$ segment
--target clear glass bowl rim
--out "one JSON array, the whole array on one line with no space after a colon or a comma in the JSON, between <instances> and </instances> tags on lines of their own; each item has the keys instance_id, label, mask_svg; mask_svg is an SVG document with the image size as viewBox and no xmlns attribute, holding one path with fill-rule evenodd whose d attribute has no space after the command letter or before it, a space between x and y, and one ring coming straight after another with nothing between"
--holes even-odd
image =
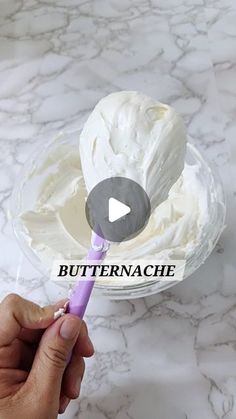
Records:
<instances>
[{"instance_id":1,"label":"clear glass bowl rim","mask_svg":"<svg viewBox=\"0 0 236 419\"><path fill-rule=\"evenodd\" d=\"M36 161L38 156L46 152L54 143L56 138L61 138L65 139L73 135L79 135L81 129L77 129L64 132L62 131L52 137L48 142L35 147L33 151L25 162L13 189L10 206L10 214L14 233L21 249L27 258L36 269L44 275L48 276L48 272L34 251L29 246L21 232L19 225L19 221L18 217L21 211L21 198L20 191L25 178L32 164ZM192 266L184 277L185 280L203 264L214 248L218 240L225 225L226 207L223 186L219 175L215 167L203 158L201 154L191 143L187 143L187 150L207 168L210 170L211 176L217 190L218 202L223 204L218 208L217 223L217 228L208 231L204 238L205 240L210 239L211 245L201 258L198 265ZM110 299L127 299L143 297L163 291L175 285L178 282L153 281L129 285L131 286L118 286L95 284L95 294L104 296ZM195 252L187 262L191 267L191 258L196 258Z\"/></svg>"}]
</instances>

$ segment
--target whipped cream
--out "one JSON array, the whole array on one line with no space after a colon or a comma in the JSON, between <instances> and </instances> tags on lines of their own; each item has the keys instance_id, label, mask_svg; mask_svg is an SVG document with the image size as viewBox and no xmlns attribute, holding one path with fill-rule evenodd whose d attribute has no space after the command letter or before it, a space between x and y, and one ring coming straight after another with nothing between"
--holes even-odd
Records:
<instances>
[{"instance_id":1,"label":"whipped cream","mask_svg":"<svg viewBox=\"0 0 236 419\"><path fill-rule=\"evenodd\" d=\"M167 198L171 186L176 182L183 170L186 148L186 136L185 127L182 119L173 108L157 101L141 93L132 91L121 91L106 96L96 105L85 124L80 137L80 150L83 174L88 192L101 181L112 176L122 176L133 180L143 187L149 197L152 207L155 208Z\"/></svg>"},{"instance_id":2,"label":"whipped cream","mask_svg":"<svg viewBox=\"0 0 236 419\"><path fill-rule=\"evenodd\" d=\"M207 186L202 179L200 159L198 164L191 165L184 163L186 148L186 134L182 119L172 108L140 93L134 92L119 92L107 96L98 103L85 124L79 139L62 143L57 139L49 148L44 160L37 163L24 182L28 183L37 179L38 186L34 191L35 198L30 209L20 214L26 241L49 271L54 259L82 260L86 257L91 238L91 230L85 217L85 202L88 192L100 181L113 176L121 176L129 178L140 184L148 194L152 205L152 211L148 224L140 234L131 240L111 245L106 260L117 258L124 261L128 259L151 258L158 260L190 259L201 242L203 229L208 224L209 210L209 199Z\"/></svg>"},{"instance_id":3,"label":"whipped cream","mask_svg":"<svg viewBox=\"0 0 236 419\"><path fill-rule=\"evenodd\" d=\"M53 259L82 259L86 257L91 238L91 231L85 216L84 205L87 194L86 188L82 172L79 149L77 143L61 144L58 138L53 146L49 149L46 160L42 164L35 167L27 182L33 182L37 178L39 183L32 209L21 214L21 218L24 228L26 240L45 266L50 270ZM203 228L208 223L208 204L207 187L201 180L200 172L201 168L200 164L191 165L185 164L182 174L170 190L167 199L153 210L146 228L134 239L110 246L106 261L118 257L123 260L149 257L158 259L187 259L193 253L200 242Z\"/></svg>"}]
</instances>

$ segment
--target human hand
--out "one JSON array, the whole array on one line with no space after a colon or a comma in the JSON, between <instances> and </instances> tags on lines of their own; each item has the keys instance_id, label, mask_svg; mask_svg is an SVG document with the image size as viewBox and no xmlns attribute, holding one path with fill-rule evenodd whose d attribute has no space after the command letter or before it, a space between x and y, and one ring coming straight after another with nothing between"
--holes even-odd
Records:
<instances>
[{"instance_id":1,"label":"human hand","mask_svg":"<svg viewBox=\"0 0 236 419\"><path fill-rule=\"evenodd\" d=\"M81 381L83 377L85 366L83 357L91 357L94 352L93 346L88 336L86 324L74 315L67 314L55 321L54 313L65 304L66 300L43 308L14 294L9 294L0 305L0 419L55 419L59 413L63 413L71 400L79 397ZM72 356L67 366L67 362L72 352Z\"/></svg>"}]
</instances>

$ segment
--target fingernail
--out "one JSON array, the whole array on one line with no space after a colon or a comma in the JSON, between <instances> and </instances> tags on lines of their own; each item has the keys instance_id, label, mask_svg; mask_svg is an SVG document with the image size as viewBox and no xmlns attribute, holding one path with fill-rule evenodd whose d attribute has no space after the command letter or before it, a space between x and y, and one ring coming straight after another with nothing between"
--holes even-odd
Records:
<instances>
[{"instance_id":1,"label":"fingernail","mask_svg":"<svg viewBox=\"0 0 236 419\"><path fill-rule=\"evenodd\" d=\"M63 339L70 340L74 339L77 335L79 331L79 324L78 320L72 318L69 318L65 319L60 328L60 334Z\"/></svg>"},{"instance_id":2,"label":"fingernail","mask_svg":"<svg viewBox=\"0 0 236 419\"><path fill-rule=\"evenodd\" d=\"M81 386L81 377L78 377L76 383L76 392L78 395L78 397L80 392Z\"/></svg>"},{"instance_id":3,"label":"fingernail","mask_svg":"<svg viewBox=\"0 0 236 419\"><path fill-rule=\"evenodd\" d=\"M70 399L66 397L65 398L62 402L61 404L61 408L60 411L61 409L61 414L64 413L70 402Z\"/></svg>"},{"instance_id":4,"label":"fingernail","mask_svg":"<svg viewBox=\"0 0 236 419\"><path fill-rule=\"evenodd\" d=\"M88 347L91 352L94 352L94 346L89 336L86 337Z\"/></svg>"},{"instance_id":5,"label":"fingernail","mask_svg":"<svg viewBox=\"0 0 236 419\"><path fill-rule=\"evenodd\" d=\"M64 305L68 302L70 301L66 298L65 298L63 299L62 299L56 302L55 305L56 306L60 307Z\"/></svg>"}]
</instances>

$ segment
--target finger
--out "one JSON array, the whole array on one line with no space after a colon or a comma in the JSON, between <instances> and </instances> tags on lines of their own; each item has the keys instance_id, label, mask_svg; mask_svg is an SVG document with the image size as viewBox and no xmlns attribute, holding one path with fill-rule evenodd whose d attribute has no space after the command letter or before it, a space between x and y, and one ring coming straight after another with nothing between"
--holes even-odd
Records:
<instances>
[{"instance_id":1,"label":"finger","mask_svg":"<svg viewBox=\"0 0 236 419\"><path fill-rule=\"evenodd\" d=\"M52 398L53 402L58 404L61 391L62 378L65 370L68 358L74 346L79 334L81 326L81 320L73 315L67 314L53 323L44 333L42 337L27 381L29 388L36 384L39 397L45 397L45 394Z\"/></svg>"},{"instance_id":2,"label":"finger","mask_svg":"<svg viewBox=\"0 0 236 419\"><path fill-rule=\"evenodd\" d=\"M70 362L66 369L66 370L63 377L62 386L62 393L70 399L75 399L79 397L81 385L85 370L85 364L84 360L81 356L77 356L73 354Z\"/></svg>"},{"instance_id":3,"label":"finger","mask_svg":"<svg viewBox=\"0 0 236 419\"><path fill-rule=\"evenodd\" d=\"M74 348L73 351L74 351L79 355L80 355L84 357L91 357L94 353L94 347L88 335L88 331L86 323L83 320L80 333ZM27 329L23 328L20 333L19 335L19 339L20 339L24 342L38 344L45 330L44 329L34 330Z\"/></svg>"},{"instance_id":4,"label":"finger","mask_svg":"<svg viewBox=\"0 0 236 419\"><path fill-rule=\"evenodd\" d=\"M21 349L20 359L19 368L21 369L29 372L31 370L35 356L36 350L36 348L32 347L25 343L21 344L23 345Z\"/></svg>"},{"instance_id":5,"label":"finger","mask_svg":"<svg viewBox=\"0 0 236 419\"><path fill-rule=\"evenodd\" d=\"M59 414L63 414L66 410L66 409L68 406L70 402L70 399L64 395L63 394L60 398L59 410L58 412Z\"/></svg>"},{"instance_id":6,"label":"finger","mask_svg":"<svg viewBox=\"0 0 236 419\"><path fill-rule=\"evenodd\" d=\"M1 369L0 372L0 391L1 397L2 399L9 396L10 395L15 394L24 383L27 378L28 374L27 372L15 369L11 369L5 368L7 369Z\"/></svg>"},{"instance_id":7,"label":"finger","mask_svg":"<svg viewBox=\"0 0 236 419\"><path fill-rule=\"evenodd\" d=\"M15 368L20 369L26 371L30 371L35 355L36 349L28 344L17 339L15 339L11 345L4 346L0 348L0 368Z\"/></svg>"},{"instance_id":8,"label":"finger","mask_svg":"<svg viewBox=\"0 0 236 419\"><path fill-rule=\"evenodd\" d=\"M0 305L0 316L1 320L0 325L0 346L9 345L20 333L22 328L31 329L43 329L49 326L54 320L54 314L58 307L58 303L54 305L50 305L45 307L41 307L15 294L9 294L3 301ZM60 302L60 306L63 304Z\"/></svg>"},{"instance_id":9,"label":"finger","mask_svg":"<svg viewBox=\"0 0 236 419\"><path fill-rule=\"evenodd\" d=\"M22 349L21 343L19 340L15 339L13 343L10 345L4 346L0 348L0 368L15 368L19 367L20 361L21 347Z\"/></svg>"},{"instance_id":10,"label":"finger","mask_svg":"<svg viewBox=\"0 0 236 419\"><path fill-rule=\"evenodd\" d=\"M73 351L76 354L74 355L85 357L91 357L94 353L94 347L88 335L88 331L86 323L83 320L80 333L74 348Z\"/></svg>"},{"instance_id":11,"label":"finger","mask_svg":"<svg viewBox=\"0 0 236 419\"><path fill-rule=\"evenodd\" d=\"M46 329L40 329L36 330L30 329L22 328L19 334L18 338L23 341L29 343L33 344L33 343L37 344L40 340L45 330Z\"/></svg>"}]
</instances>

